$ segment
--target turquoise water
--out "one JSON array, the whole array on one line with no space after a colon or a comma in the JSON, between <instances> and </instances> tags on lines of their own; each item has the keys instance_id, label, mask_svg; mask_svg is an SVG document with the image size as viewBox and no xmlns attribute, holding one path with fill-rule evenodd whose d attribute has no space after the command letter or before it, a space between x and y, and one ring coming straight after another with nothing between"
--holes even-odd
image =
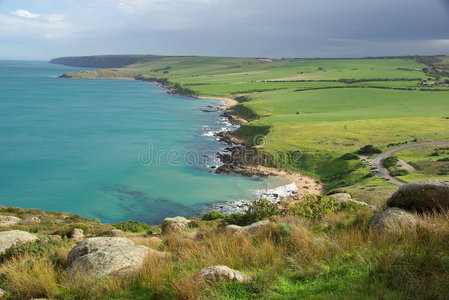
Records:
<instances>
[{"instance_id":1,"label":"turquoise water","mask_svg":"<svg viewBox=\"0 0 449 300\"><path fill-rule=\"evenodd\" d=\"M218 113L203 113L199 109L208 105L218 106L217 100L195 99L167 94L164 90L152 83L126 80L93 80L59 79L57 75L77 69L42 62L0 61L0 205L69 212L92 218L98 218L105 222L114 222L131 219L155 223L168 216L197 214L203 211L208 203L252 198L254 190L266 187L270 188L286 182L279 179L265 179L213 174L205 165L211 163L203 158L203 153L214 153L224 147L206 132L225 127Z\"/></svg>"}]
</instances>

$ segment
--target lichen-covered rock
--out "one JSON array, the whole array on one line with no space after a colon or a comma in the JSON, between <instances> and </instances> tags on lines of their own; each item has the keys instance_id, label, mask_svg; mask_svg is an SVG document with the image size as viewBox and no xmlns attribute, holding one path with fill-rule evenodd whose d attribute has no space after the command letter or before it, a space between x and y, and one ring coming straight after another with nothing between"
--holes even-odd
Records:
<instances>
[{"instance_id":1,"label":"lichen-covered rock","mask_svg":"<svg viewBox=\"0 0 449 300\"><path fill-rule=\"evenodd\" d=\"M383 212L375 215L371 221L370 226L370 231L374 232L391 231L396 231L405 228L413 229L418 223L418 218L413 214L401 209L397 208L389 208Z\"/></svg>"},{"instance_id":2,"label":"lichen-covered rock","mask_svg":"<svg viewBox=\"0 0 449 300\"><path fill-rule=\"evenodd\" d=\"M243 274L239 271L232 269L226 266L209 266L211 267L204 268L199 271L197 275L205 281L210 283L217 282L229 281L246 282L250 281L252 278Z\"/></svg>"},{"instance_id":3,"label":"lichen-covered rock","mask_svg":"<svg viewBox=\"0 0 449 300\"><path fill-rule=\"evenodd\" d=\"M390 207L396 207L413 209L418 211L447 210L449 209L449 180L426 180L407 184L401 186L387 201L387 205Z\"/></svg>"},{"instance_id":4,"label":"lichen-covered rock","mask_svg":"<svg viewBox=\"0 0 449 300\"><path fill-rule=\"evenodd\" d=\"M36 236L27 232L18 230L14 230L10 231L6 231L0 232L0 254L2 253L17 243L22 243L31 242L38 239Z\"/></svg>"},{"instance_id":5,"label":"lichen-covered rock","mask_svg":"<svg viewBox=\"0 0 449 300\"><path fill-rule=\"evenodd\" d=\"M70 234L70 238L75 242L78 243L84 240L84 232L83 230L78 228L74 228L71 232Z\"/></svg>"},{"instance_id":6,"label":"lichen-covered rock","mask_svg":"<svg viewBox=\"0 0 449 300\"><path fill-rule=\"evenodd\" d=\"M346 193L335 193L337 194L333 194L328 197L341 201L350 201L352 200L352 196L350 194Z\"/></svg>"},{"instance_id":7,"label":"lichen-covered rock","mask_svg":"<svg viewBox=\"0 0 449 300\"><path fill-rule=\"evenodd\" d=\"M115 237L119 237L124 235L123 231L118 229L112 229L110 232L111 236Z\"/></svg>"},{"instance_id":8,"label":"lichen-covered rock","mask_svg":"<svg viewBox=\"0 0 449 300\"><path fill-rule=\"evenodd\" d=\"M269 226L270 222L269 220L263 220L246 226L230 225L226 226L225 229L226 232L236 234L244 232L246 233L253 234L260 230L262 228Z\"/></svg>"},{"instance_id":9,"label":"lichen-covered rock","mask_svg":"<svg viewBox=\"0 0 449 300\"><path fill-rule=\"evenodd\" d=\"M29 224L36 224L41 222L41 219L39 217L35 216L29 216L25 218L21 223L22 224L28 225Z\"/></svg>"},{"instance_id":10,"label":"lichen-covered rock","mask_svg":"<svg viewBox=\"0 0 449 300\"><path fill-rule=\"evenodd\" d=\"M152 255L165 256L166 254L141 245L136 245L129 239L121 237L96 237L86 239L71 250L68 255L68 272L83 271L88 275L96 278L100 278L109 275L123 275L132 274L138 272L142 266L147 255Z\"/></svg>"},{"instance_id":11,"label":"lichen-covered rock","mask_svg":"<svg viewBox=\"0 0 449 300\"><path fill-rule=\"evenodd\" d=\"M328 196L332 199L334 199L343 202L349 202L354 203L359 205L364 206L374 211L376 208L376 207L365 202L361 201L354 200L350 194L346 193L338 193Z\"/></svg>"},{"instance_id":12,"label":"lichen-covered rock","mask_svg":"<svg viewBox=\"0 0 449 300\"><path fill-rule=\"evenodd\" d=\"M167 218L165 218L162 223L161 225L161 229L163 233L166 233L181 232L187 229L189 224L192 222L184 217L177 216L179 217Z\"/></svg>"},{"instance_id":13,"label":"lichen-covered rock","mask_svg":"<svg viewBox=\"0 0 449 300\"><path fill-rule=\"evenodd\" d=\"M13 216L0 215L0 226L8 226L15 225L19 224L22 220L20 218Z\"/></svg>"}]
</instances>

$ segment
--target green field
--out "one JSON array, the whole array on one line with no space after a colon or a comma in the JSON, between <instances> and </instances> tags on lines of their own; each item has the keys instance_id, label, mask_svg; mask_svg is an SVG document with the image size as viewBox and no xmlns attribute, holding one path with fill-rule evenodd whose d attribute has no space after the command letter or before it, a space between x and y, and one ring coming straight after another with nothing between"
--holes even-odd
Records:
<instances>
[{"instance_id":1,"label":"green field","mask_svg":"<svg viewBox=\"0 0 449 300\"><path fill-rule=\"evenodd\" d=\"M400 151L395 154L397 157L412 165L417 170L405 176L398 177L401 179L408 182L412 182L425 179L440 179L449 180L449 147L441 146L423 146L421 147L411 148Z\"/></svg>"},{"instance_id":2,"label":"green field","mask_svg":"<svg viewBox=\"0 0 449 300\"><path fill-rule=\"evenodd\" d=\"M275 154L282 150L288 158L294 150L303 153L300 162L277 161L278 167L298 170L322 178L330 188L368 184L375 179L362 179L370 172L357 161L343 161L338 158L345 153L354 151L367 144L374 144L384 150L396 143L430 141L449 141L449 109L449 85L446 78L429 72L428 65L417 62L424 60L412 58L334 59L311 60L307 59L286 59L278 60L246 58L194 57L162 57L118 70L124 74L142 74L148 78L167 80L171 84L177 84L194 94L201 96L237 98L243 96L245 101L234 107L235 112L251 121L237 132L248 140L259 134L266 134L267 142L263 150ZM441 73L448 59L440 56L437 71ZM430 87L420 85L421 79L439 83Z\"/></svg>"}]
</instances>

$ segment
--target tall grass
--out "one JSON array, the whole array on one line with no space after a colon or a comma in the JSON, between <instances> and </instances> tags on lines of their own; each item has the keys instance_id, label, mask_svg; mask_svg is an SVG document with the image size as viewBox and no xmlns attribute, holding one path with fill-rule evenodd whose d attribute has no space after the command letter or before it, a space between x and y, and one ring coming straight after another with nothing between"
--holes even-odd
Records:
<instances>
[{"instance_id":1,"label":"tall grass","mask_svg":"<svg viewBox=\"0 0 449 300\"><path fill-rule=\"evenodd\" d=\"M271 225L251 235L241 234L235 235L227 233L216 226L199 226L202 234L196 237L174 234L163 236L163 244L157 247L172 254L165 257L148 256L139 274L126 277L111 277L98 280L91 279L82 273L66 274L62 268L66 250L60 249L58 263L45 258L28 255L11 258L3 264L1 270L5 274L2 287L10 292L18 299L29 299L35 297L78 299L223 299L277 298L313 297L317 299L341 298L345 295L358 295L362 298L375 299L383 294L400 299L444 299L449 293L449 214L421 215L419 225L414 229L402 228L395 232L370 233L368 227L371 214L365 210L351 212L341 212L326 216L319 220L310 220L295 216L275 216ZM253 277L250 283L235 283L212 285L201 280L197 275L199 269L214 265L226 265ZM145 245L145 237L141 236L135 240Z\"/></svg>"}]
</instances>

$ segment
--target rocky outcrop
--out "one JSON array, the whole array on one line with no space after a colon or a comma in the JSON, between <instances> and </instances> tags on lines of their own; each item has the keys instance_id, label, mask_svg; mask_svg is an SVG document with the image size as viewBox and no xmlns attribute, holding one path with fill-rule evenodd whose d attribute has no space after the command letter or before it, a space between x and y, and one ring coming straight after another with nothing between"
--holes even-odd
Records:
<instances>
[{"instance_id":1,"label":"rocky outcrop","mask_svg":"<svg viewBox=\"0 0 449 300\"><path fill-rule=\"evenodd\" d=\"M78 228L74 228L71 232L70 234L70 238L75 242L78 243L84 240L84 232L83 230Z\"/></svg>"},{"instance_id":2,"label":"rocky outcrop","mask_svg":"<svg viewBox=\"0 0 449 300\"><path fill-rule=\"evenodd\" d=\"M387 205L390 207L396 207L412 209L422 212L425 211L432 211L449 210L449 180L427 180L423 181L406 184L400 187L387 201Z\"/></svg>"},{"instance_id":3,"label":"rocky outcrop","mask_svg":"<svg viewBox=\"0 0 449 300\"><path fill-rule=\"evenodd\" d=\"M211 267L204 268L199 271L197 275L205 281L209 283L229 281L246 282L250 281L252 278L243 274L239 271L232 269L226 266L209 266Z\"/></svg>"},{"instance_id":4,"label":"rocky outcrop","mask_svg":"<svg viewBox=\"0 0 449 300\"><path fill-rule=\"evenodd\" d=\"M15 225L19 224L22 220L20 218L13 216L9 216L1 215L0 218L0 226L8 226Z\"/></svg>"},{"instance_id":5,"label":"rocky outcrop","mask_svg":"<svg viewBox=\"0 0 449 300\"><path fill-rule=\"evenodd\" d=\"M265 228L269 226L270 222L269 220L263 220L246 226L230 225L226 226L225 229L226 232L234 234L245 233L252 234L257 233L260 229Z\"/></svg>"},{"instance_id":6,"label":"rocky outcrop","mask_svg":"<svg viewBox=\"0 0 449 300\"><path fill-rule=\"evenodd\" d=\"M11 231L6 231L0 232L0 254L2 253L17 243L22 243L31 242L37 240L38 238L34 235L24 231L17 230L13 230Z\"/></svg>"},{"instance_id":7,"label":"rocky outcrop","mask_svg":"<svg viewBox=\"0 0 449 300\"><path fill-rule=\"evenodd\" d=\"M71 250L68 255L68 266L67 271L70 273L78 271L83 271L92 277L99 278L110 275L124 275L133 274L139 271L142 266L147 255L152 255L165 256L166 254L141 245L136 245L129 239L121 237L96 237L86 239Z\"/></svg>"},{"instance_id":8,"label":"rocky outcrop","mask_svg":"<svg viewBox=\"0 0 449 300\"><path fill-rule=\"evenodd\" d=\"M383 212L375 215L371 221L370 226L370 231L374 232L391 231L395 231L406 228L411 229L415 228L418 223L418 218L413 214L404 210L397 208L389 208Z\"/></svg>"},{"instance_id":9,"label":"rocky outcrop","mask_svg":"<svg viewBox=\"0 0 449 300\"><path fill-rule=\"evenodd\" d=\"M352 201L352 196L350 194L346 193L337 193L329 196L330 198L344 202L345 201Z\"/></svg>"},{"instance_id":10,"label":"rocky outcrop","mask_svg":"<svg viewBox=\"0 0 449 300\"><path fill-rule=\"evenodd\" d=\"M366 207L372 210L375 210L376 208L376 207L365 202L361 201L354 200L350 194L346 193L337 193L335 194L329 195L329 197L338 201L345 202L350 202L358 204Z\"/></svg>"},{"instance_id":11,"label":"rocky outcrop","mask_svg":"<svg viewBox=\"0 0 449 300\"><path fill-rule=\"evenodd\" d=\"M122 230L116 229L112 229L110 232L112 236L117 237L123 236L124 234Z\"/></svg>"},{"instance_id":12,"label":"rocky outcrop","mask_svg":"<svg viewBox=\"0 0 449 300\"><path fill-rule=\"evenodd\" d=\"M181 232L187 229L191 221L183 217L178 216L178 217L169 218L165 218L162 223L161 225L161 229L163 233L166 233Z\"/></svg>"},{"instance_id":13,"label":"rocky outcrop","mask_svg":"<svg viewBox=\"0 0 449 300\"><path fill-rule=\"evenodd\" d=\"M41 221L41 219L39 217L35 216L29 216L25 218L21 223L22 224L27 225L40 223Z\"/></svg>"}]
</instances>

